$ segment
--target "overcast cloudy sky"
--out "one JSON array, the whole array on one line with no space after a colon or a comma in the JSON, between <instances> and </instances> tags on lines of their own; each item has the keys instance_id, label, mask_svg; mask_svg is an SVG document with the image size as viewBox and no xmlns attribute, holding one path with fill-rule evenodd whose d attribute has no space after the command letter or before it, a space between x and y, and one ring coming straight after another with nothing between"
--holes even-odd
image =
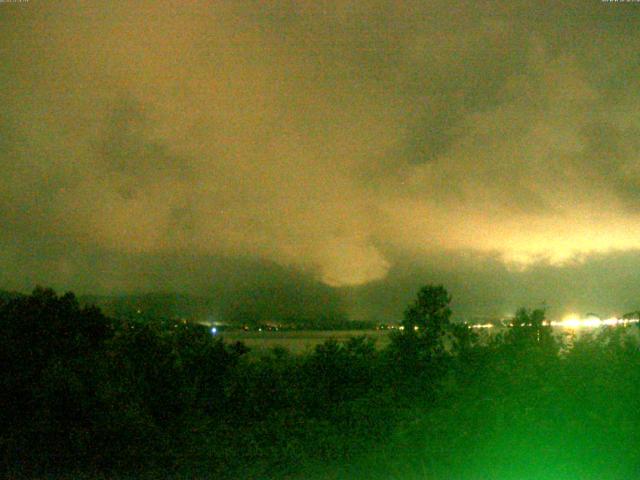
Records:
<instances>
[{"instance_id":1,"label":"overcast cloudy sky","mask_svg":"<svg viewBox=\"0 0 640 480\"><path fill-rule=\"evenodd\" d=\"M92 2L33 0L0 5L0 288L30 290L36 283L84 292L176 291L203 294L214 290L224 297L259 291L265 284L288 293L274 296L285 302L305 289L355 317L399 315L420 284L443 281L454 294L454 309L464 314L504 314L519 306L546 303L557 316L569 310L610 314L640 308L640 3L613 3L596 0L556 1L376 1L170 1Z\"/></svg>"}]
</instances>

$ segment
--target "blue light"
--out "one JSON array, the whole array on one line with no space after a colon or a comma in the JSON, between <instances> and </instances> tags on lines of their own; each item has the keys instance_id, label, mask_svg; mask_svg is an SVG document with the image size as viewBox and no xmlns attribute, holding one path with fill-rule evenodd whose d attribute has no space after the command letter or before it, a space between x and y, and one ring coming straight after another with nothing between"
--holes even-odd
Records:
<instances>
[{"instance_id":1,"label":"blue light","mask_svg":"<svg viewBox=\"0 0 640 480\"><path fill-rule=\"evenodd\" d=\"M216 335L218 330L217 331L217 327L214 326L213 328L212 326L210 330L212 335Z\"/></svg>"}]
</instances>

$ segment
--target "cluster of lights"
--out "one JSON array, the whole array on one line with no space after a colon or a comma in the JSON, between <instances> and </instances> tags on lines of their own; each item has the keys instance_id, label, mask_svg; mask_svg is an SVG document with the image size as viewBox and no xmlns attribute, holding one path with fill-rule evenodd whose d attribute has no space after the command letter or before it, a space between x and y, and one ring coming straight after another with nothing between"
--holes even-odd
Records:
<instances>
[{"instance_id":1,"label":"cluster of lights","mask_svg":"<svg viewBox=\"0 0 640 480\"><path fill-rule=\"evenodd\" d=\"M626 326L630 324L634 324L640 322L640 319L630 319L613 317L605 319L594 317L581 318L575 315L570 315L559 321L543 321L543 326L549 326L568 329L581 328L596 328L606 326ZM472 324L468 325L468 328L473 329L484 329L493 328L494 324L486 323L488 324ZM511 323L507 326L512 327L517 326ZM524 324L523 326L532 326L532 324Z\"/></svg>"},{"instance_id":2,"label":"cluster of lights","mask_svg":"<svg viewBox=\"0 0 640 480\"><path fill-rule=\"evenodd\" d=\"M640 319L629 319L612 317L607 319L602 319L595 317L580 318L575 315L570 315L559 321L543 322L546 325L563 328L595 328L605 326L625 326L629 324L638 323Z\"/></svg>"}]
</instances>

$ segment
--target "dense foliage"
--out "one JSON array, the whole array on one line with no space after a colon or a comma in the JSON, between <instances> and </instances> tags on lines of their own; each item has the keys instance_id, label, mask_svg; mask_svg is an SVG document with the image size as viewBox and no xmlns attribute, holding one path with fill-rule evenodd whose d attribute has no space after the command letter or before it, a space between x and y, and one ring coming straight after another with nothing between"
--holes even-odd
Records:
<instances>
[{"instance_id":1,"label":"dense foliage","mask_svg":"<svg viewBox=\"0 0 640 480\"><path fill-rule=\"evenodd\" d=\"M405 313L403 332L394 335L389 346L381 350L363 336L341 344L330 339L305 356L278 349L262 354L249 353L242 344L229 345L199 326L109 319L95 308L82 308L72 294L57 296L52 290L36 289L32 295L0 300L0 455L2 475L11 478L55 478L376 479L511 479L532 478L629 479L640 475L640 353L635 328L612 328L560 342L543 323L544 311L520 309L514 317L514 327L499 335L480 338L469 329L450 322L449 295L443 287L424 287Z\"/></svg>"}]
</instances>

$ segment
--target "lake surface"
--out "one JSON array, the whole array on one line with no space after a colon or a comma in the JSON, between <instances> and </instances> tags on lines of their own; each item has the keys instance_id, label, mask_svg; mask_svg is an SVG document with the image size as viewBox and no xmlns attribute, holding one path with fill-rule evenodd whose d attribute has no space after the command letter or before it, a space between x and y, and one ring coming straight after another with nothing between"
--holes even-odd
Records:
<instances>
[{"instance_id":1,"label":"lake surface","mask_svg":"<svg viewBox=\"0 0 640 480\"><path fill-rule=\"evenodd\" d=\"M314 350L315 346L324 342L329 339L335 339L339 342L346 342L350 337L365 336L374 340L377 348L384 348L390 343L389 330L348 330L343 331L237 331L223 332L219 334L227 342L241 341L256 353L278 347L287 349L293 353L303 353ZM637 336L640 329L635 325L613 327L582 327L578 328L552 327L555 334L559 337L564 337L565 343L570 348L574 340L585 334L596 333L600 329L617 328L624 329L625 333ZM475 332L485 338L505 331L505 328L490 328L486 329L479 329Z\"/></svg>"},{"instance_id":2,"label":"lake surface","mask_svg":"<svg viewBox=\"0 0 640 480\"><path fill-rule=\"evenodd\" d=\"M277 347L285 348L294 353L302 353L313 350L315 346L333 338L340 342L346 342L349 338L359 336L366 336L374 340L377 348L384 348L389 342L389 330L348 330L346 331L265 331L261 332L253 331L238 331L224 332L220 334L226 342L233 342L240 341L255 351L266 350Z\"/></svg>"}]
</instances>

